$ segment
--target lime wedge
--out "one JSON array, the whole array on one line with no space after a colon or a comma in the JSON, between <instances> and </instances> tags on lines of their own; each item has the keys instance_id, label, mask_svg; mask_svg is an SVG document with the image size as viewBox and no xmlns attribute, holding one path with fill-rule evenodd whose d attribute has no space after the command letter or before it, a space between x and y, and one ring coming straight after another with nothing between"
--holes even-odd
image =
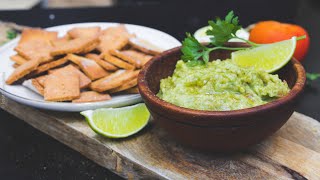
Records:
<instances>
[{"instance_id":1,"label":"lime wedge","mask_svg":"<svg viewBox=\"0 0 320 180\"><path fill-rule=\"evenodd\" d=\"M266 72L271 73L281 68L289 62L292 57L296 47L296 37L292 37L291 39L275 43L262 45L258 47L250 49L244 50L236 51L231 54L231 58L234 62L240 66L245 67L253 67L257 69L265 70Z\"/></svg>"},{"instance_id":2,"label":"lime wedge","mask_svg":"<svg viewBox=\"0 0 320 180\"><path fill-rule=\"evenodd\" d=\"M126 107L118 108L105 108L94 110L89 110L81 112L82 115L85 116L89 125L96 133L106 137L113 138L122 138L127 137L136 133L146 126L149 120L150 114L146 107L143 103L135 105Z\"/></svg>"}]
</instances>

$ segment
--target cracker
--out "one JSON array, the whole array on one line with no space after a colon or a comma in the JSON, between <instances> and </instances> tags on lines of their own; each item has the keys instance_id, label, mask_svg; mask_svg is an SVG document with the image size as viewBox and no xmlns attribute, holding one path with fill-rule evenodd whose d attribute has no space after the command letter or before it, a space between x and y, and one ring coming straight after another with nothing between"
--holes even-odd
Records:
<instances>
[{"instance_id":1,"label":"cracker","mask_svg":"<svg viewBox=\"0 0 320 180\"><path fill-rule=\"evenodd\" d=\"M130 81L116 88L109 90L110 93L114 93L123 91L131 88L135 86L137 86L137 78L133 79Z\"/></svg>"},{"instance_id":2,"label":"cracker","mask_svg":"<svg viewBox=\"0 0 320 180\"><path fill-rule=\"evenodd\" d=\"M65 57L51 62L49 62L45 64L40 65L36 70L32 72L32 75L36 75L47 71L53 68L55 68L64 64L68 62L68 59Z\"/></svg>"},{"instance_id":3,"label":"cracker","mask_svg":"<svg viewBox=\"0 0 320 180\"><path fill-rule=\"evenodd\" d=\"M26 62L28 61L28 60L24 58L17 54L15 55L10 56L10 59L16 63L16 64L21 65Z\"/></svg>"},{"instance_id":4,"label":"cracker","mask_svg":"<svg viewBox=\"0 0 320 180\"><path fill-rule=\"evenodd\" d=\"M153 58L153 56L133 50L125 50L120 52L125 56L128 56L136 60L139 60L142 64L142 66L147 63L147 62Z\"/></svg>"},{"instance_id":5,"label":"cracker","mask_svg":"<svg viewBox=\"0 0 320 180\"><path fill-rule=\"evenodd\" d=\"M78 65L83 72L92 80L94 80L107 76L109 73L106 71L99 65L93 60L83 57L72 54L68 54L67 57L69 60Z\"/></svg>"},{"instance_id":6,"label":"cracker","mask_svg":"<svg viewBox=\"0 0 320 180\"><path fill-rule=\"evenodd\" d=\"M52 45L49 43L45 41L41 40L34 40L26 42L20 44L14 49L19 55L28 60L36 60L40 62L38 63L44 63L52 60L53 58L50 54L51 48L52 50Z\"/></svg>"},{"instance_id":7,"label":"cracker","mask_svg":"<svg viewBox=\"0 0 320 180\"><path fill-rule=\"evenodd\" d=\"M111 98L112 97L108 94L103 94L93 91L87 91L85 92L81 92L81 93L79 98L72 101L72 103L79 103L90 102L94 102L110 100Z\"/></svg>"},{"instance_id":8,"label":"cracker","mask_svg":"<svg viewBox=\"0 0 320 180\"><path fill-rule=\"evenodd\" d=\"M23 64L16 68L12 74L10 75L6 81L6 82L8 85L12 84L18 80L22 78L28 74L32 71L36 69L39 65L39 61L35 60L31 60Z\"/></svg>"},{"instance_id":9,"label":"cracker","mask_svg":"<svg viewBox=\"0 0 320 180\"><path fill-rule=\"evenodd\" d=\"M52 74L48 75L48 76L45 81L44 92L44 99L47 101L70 101L74 99L76 99L80 97L80 93L79 82L80 84L79 78L79 74L76 73L72 71L54 71Z\"/></svg>"},{"instance_id":10,"label":"cracker","mask_svg":"<svg viewBox=\"0 0 320 180\"><path fill-rule=\"evenodd\" d=\"M97 48L101 53L107 53L112 49L117 49L117 50L121 49L127 45L129 41L129 38L133 37L135 35L129 34L129 33L125 27L124 25L120 25L115 27L110 27L102 31L100 37L99 36L100 42L100 43Z\"/></svg>"},{"instance_id":11,"label":"cracker","mask_svg":"<svg viewBox=\"0 0 320 180\"><path fill-rule=\"evenodd\" d=\"M19 45L21 44L35 40L41 40L47 43L50 43L50 41L57 39L58 32L54 32L43 30L39 28L27 28L22 31L21 37L19 41Z\"/></svg>"},{"instance_id":12,"label":"cracker","mask_svg":"<svg viewBox=\"0 0 320 180\"><path fill-rule=\"evenodd\" d=\"M51 74L56 71L68 72L68 71L77 73L79 76L79 81L80 79L79 86L81 89L86 88L90 85L91 81L91 79L89 78L84 74L77 68L73 65L69 64L71 65L68 65L64 67L57 69L54 70L49 72L49 74Z\"/></svg>"},{"instance_id":13,"label":"cracker","mask_svg":"<svg viewBox=\"0 0 320 180\"><path fill-rule=\"evenodd\" d=\"M108 53L104 54L104 57L105 61L106 61L120 68L126 69L130 70L135 69L135 66L132 65L118 58L113 56Z\"/></svg>"},{"instance_id":14,"label":"cracker","mask_svg":"<svg viewBox=\"0 0 320 180\"><path fill-rule=\"evenodd\" d=\"M86 57L93 60L102 67L106 70L110 71L114 71L118 69L117 67L112 64L101 59L99 55L95 54L90 53L92 54L87 54Z\"/></svg>"},{"instance_id":15,"label":"cracker","mask_svg":"<svg viewBox=\"0 0 320 180\"><path fill-rule=\"evenodd\" d=\"M129 41L129 43L132 47L141 51L148 54L155 55L159 54L164 51L163 50L151 43L150 42L143 39L137 38L130 38Z\"/></svg>"},{"instance_id":16,"label":"cracker","mask_svg":"<svg viewBox=\"0 0 320 180\"><path fill-rule=\"evenodd\" d=\"M85 48L81 53L81 54L85 54L90 52L96 49L99 43L100 42L97 42Z\"/></svg>"},{"instance_id":17,"label":"cracker","mask_svg":"<svg viewBox=\"0 0 320 180\"><path fill-rule=\"evenodd\" d=\"M51 41L52 46L57 47L62 45L66 43L71 40L71 39L67 33L65 36L61 37Z\"/></svg>"},{"instance_id":18,"label":"cracker","mask_svg":"<svg viewBox=\"0 0 320 180\"><path fill-rule=\"evenodd\" d=\"M38 83L43 87L44 87L44 83L48 75L44 75L40 76L36 78L33 79L37 80Z\"/></svg>"},{"instance_id":19,"label":"cracker","mask_svg":"<svg viewBox=\"0 0 320 180\"><path fill-rule=\"evenodd\" d=\"M25 88L26 87L31 90L43 96L44 89L42 85L40 85L38 81L35 79L27 79L29 80L25 80L22 84Z\"/></svg>"},{"instance_id":20,"label":"cracker","mask_svg":"<svg viewBox=\"0 0 320 180\"><path fill-rule=\"evenodd\" d=\"M20 66L20 65L16 63L12 65L15 69L16 68Z\"/></svg>"},{"instance_id":21,"label":"cracker","mask_svg":"<svg viewBox=\"0 0 320 180\"><path fill-rule=\"evenodd\" d=\"M76 38L83 37L90 38L96 36L100 33L101 29L99 26L96 26L92 27L77 27L73 28L66 33L72 38Z\"/></svg>"},{"instance_id":22,"label":"cracker","mask_svg":"<svg viewBox=\"0 0 320 180\"><path fill-rule=\"evenodd\" d=\"M78 38L67 41L65 43L61 43L59 46L55 46L51 51L51 55L54 56L66 54L71 53L81 53L85 50L90 46L98 42L99 41L98 37L94 37L90 38Z\"/></svg>"},{"instance_id":23,"label":"cracker","mask_svg":"<svg viewBox=\"0 0 320 180\"><path fill-rule=\"evenodd\" d=\"M119 70L110 75L91 83L90 88L95 91L99 92L103 92L108 90L113 89L122 85L123 84L128 82L137 77L138 73L139 73L138 71L126 70Z\"/></svg>"},{"instance_id":24,"label":"cracker","mask_svg":"<svg viewBox=\"0 0 320 180\"><path fill-rule=\"evenodd\" d=\"M139 92L139 90L137 86L136 86L134 87L133 87L124 91L125 93L134 94L138 94Z\"/></svg>"}]
</instances>

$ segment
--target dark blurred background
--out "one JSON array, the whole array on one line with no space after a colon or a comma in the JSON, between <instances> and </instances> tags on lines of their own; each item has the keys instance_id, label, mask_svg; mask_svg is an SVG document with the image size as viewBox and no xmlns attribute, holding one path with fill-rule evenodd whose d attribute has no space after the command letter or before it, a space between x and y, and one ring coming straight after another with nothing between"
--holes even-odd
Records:
<instances>
[{"instance_id":1,"label":"dark blurred background","mask_svg":"<svg viewBox=\"0 0 320 180\"><path fill-rule=\"evenodd\" d=\"M308 72L320 72L320 53L318 49L320 40L320 0L266 0L262 1L252 0L243 0L239 1L229 0L195 0L191 1L173 0L47 0L43 1L37 0L0 0L0 21L8 21L23 25L38 27L47 27L64 24L84 22L116 22L136 24L152 27L168 33L180 40L182 40L186 32L193 32L199 28L206 25L208 20L220 16L224 16L229 10L233 10L240 16L240 22L244 27L261 20L275 20L299 24L309 32L311 39L310 51L302 63ZM118 179L119 177L90 161L77 152L69 148L18 119L1 110L0 111L0 179ZM310 83L300 99L297 111L320 120L320 80Z\"/></svg>"}]
</instances>

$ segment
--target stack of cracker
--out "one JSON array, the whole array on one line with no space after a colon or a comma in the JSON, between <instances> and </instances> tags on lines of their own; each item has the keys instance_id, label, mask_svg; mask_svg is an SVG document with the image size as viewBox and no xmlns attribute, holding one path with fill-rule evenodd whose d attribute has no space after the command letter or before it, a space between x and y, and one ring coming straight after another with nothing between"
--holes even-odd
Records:
<instances>
[{"instance_id":1,"label":"stack of cracker","mask_svg":"<svg viewBox=\"0 0 320 180\"><path fill-rule=\"evenodd\" d=\"M66 35L62 37L58 37L56 32L51 32L40 29L26 29L22 32L20 41L15 48L16 54L10 57L14 63L15 71L10 75L6 81L8 85L21 83L25 86L43 96L45 101L66 101L76 103L90 102L110 100L113 93L138 93L137 84L137 77L140 69L155 55L162 51L152 44L129 33L123 24L102 30L100 27L79 27L69 30Z\"/></svg>"}]
</instances>

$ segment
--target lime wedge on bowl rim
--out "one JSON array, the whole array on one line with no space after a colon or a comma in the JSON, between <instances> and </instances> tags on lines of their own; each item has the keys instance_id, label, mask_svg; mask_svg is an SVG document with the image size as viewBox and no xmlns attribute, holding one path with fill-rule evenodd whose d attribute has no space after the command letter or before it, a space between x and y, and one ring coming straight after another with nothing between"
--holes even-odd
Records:
<instances>
[{"instance_id":1,"label":"lime wedge on bowl rim","mask_svg":"<svg viewBox=\"0 0 320 180\"><path fill-rule=\"evenodd\" d=\"M113 138L122 138L127 137L136 133L146 126L150 117L150 114L144 103L134 105L120 108L103 108L95 110L89 110L81 112L82 115L85 116L88 123L92 130L101 135L106 137Z\"/></svg>"},{"instance_id":2,"label":"lime wedge on bowl rim","mask_svg":"<svg viewBox=\"0 0 320 180\"><path fill-rule=\"evenodd\" d=\"M291 39L278 42L270 44L261 45L261 46L250 49L232 52L231 57L231 58L234 62L240 66L245 67L254 67L255 69L259 69L264 70L269 73L276 72L274 71L278 70L288 63L292 57L296 47L296 37L292 37Z\"/></svg>"}]
</instances>

